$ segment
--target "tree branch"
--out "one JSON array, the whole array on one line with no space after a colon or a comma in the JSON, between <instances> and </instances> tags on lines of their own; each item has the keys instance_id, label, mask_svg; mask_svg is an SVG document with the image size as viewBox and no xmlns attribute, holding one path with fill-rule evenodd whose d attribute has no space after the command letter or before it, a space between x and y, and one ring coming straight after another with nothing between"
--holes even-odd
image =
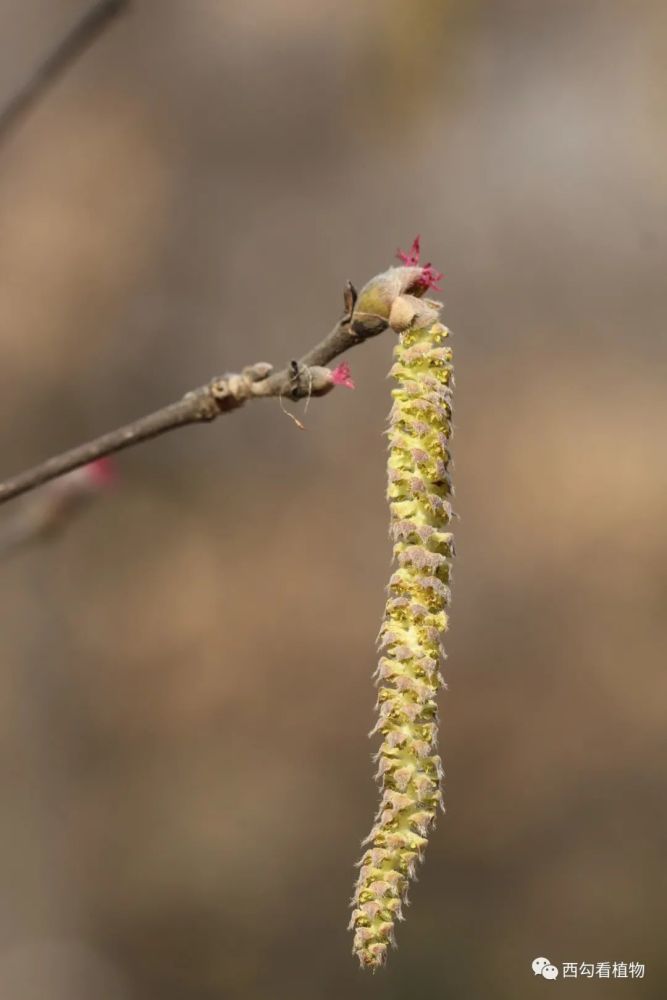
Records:
<instances>
[{"instance_id":1,"label":"tree branch","mask_svg":"<svg viewBox=\"0 0 667 1000\"><path fill-rule=\"evenodd\" d=\"M8 100L0 111L0 142L5 137L63 71L79 57L96 39L112 20L128 6L130 0L99 0L88 8L60 40L29 77Z\"/></svg>"},{"instance_id":2,"label":"tree branch","mask_svg":"<svg viewBox=\"0 0 667 1000\"><path fill-rule=\"evenodd\" d=\"M63 474L100 458L187 425L210 422L222 415L238 408L251 399L278 397L296 400L310 396L324 395L333 388L330 373L324 366L348 349L381 332L377 327L366 329L357 325L352 329L352 312L356 294L352 285L348 282L344 294L346 312L329 334L298 361L293 361L281 371L274 373L271 364L259 363L244 368L240 374L228 374L214 378L207 384L187 393L183 398L131 423L54 457L0 484L0 504L29 491Z\"/></svg>"}]
</instances>

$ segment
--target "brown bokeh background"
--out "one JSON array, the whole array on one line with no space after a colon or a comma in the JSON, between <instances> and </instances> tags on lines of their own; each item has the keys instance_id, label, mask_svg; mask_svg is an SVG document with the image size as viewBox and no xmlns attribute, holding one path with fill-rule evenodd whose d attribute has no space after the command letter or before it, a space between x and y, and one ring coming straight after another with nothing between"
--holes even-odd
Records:
<instances>
[{"instance_id":1,"label":"brown bokeh background","mask_svg":"<svg viewBox=\"0 0 667 1000\"><path fill-rule=\"evenodd\" d=\"M131 10L77 63L0 148L0 454L6 475L173 399L213 375L259 359L281 364L310 346L338 317L345 278L362 284L420 231L427 257L445 272L445 320L455 333L457 565L441 715L447 813L439 822L390 966L374 978L356 968L345 927L356 859L374 811L371 753L374 651L389 561L383 441L391 344L384 336L349 356L358 387L311 404L301 433L272 399L206 427L181 431L118 458L119 485L59 538L0 565L0 1000L161 1000L470 997L528 1000L550 990L574 997L663 997L667 988L665 957L667 500L666 427L667 17L663 0L375 0L247 0L243 2L135 0ZM0 94L9 94L84 6L79 0L4 0L0 8ZM645 981L542 983L529 969L538 954L555 962L645 962Z\"/></svg>"}]
</instances>

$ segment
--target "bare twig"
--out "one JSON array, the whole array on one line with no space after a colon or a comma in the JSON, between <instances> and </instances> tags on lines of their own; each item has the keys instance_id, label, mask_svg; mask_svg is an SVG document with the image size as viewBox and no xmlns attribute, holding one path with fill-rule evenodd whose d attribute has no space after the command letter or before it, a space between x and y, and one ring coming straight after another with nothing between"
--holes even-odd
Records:
<instances>
[{"instance_id":1,"label":"bare twig","mask_svg":"<svg viewBox=\"0 0 667 1000\"><path fill-rule=\"evenodd\" d=\"M54 457L0 484L0 503L25 493L71 470L87 464L103 456L122 450L186 425L209 422L241 406L249 399L279 397L297 400L306 397L323 395L333 387L328 370L321 368L349 348L382 331L376 327L371 330L353 329L349 310L325 338L298 361L294 361L277 373L266 363L251 364L239 374L228 374L214 378L207 384L187 393L182 399L120 428ZM354 301L354 287L348 283L344 294L346 308Z\"/></svg>"},{"instance_id":2,"label":"bare twig","mask_svg":"<svg viewBox=\"0 0 667 1000\"><path fill-rule=\"evenodd\" d=\"M49 86L59 77L62 72L84 52L115 17L128 7L129 0L96 0L59 41L30 76L7 101L0 111L0 142L14 128Z\"/></svg>"}]
</instances>

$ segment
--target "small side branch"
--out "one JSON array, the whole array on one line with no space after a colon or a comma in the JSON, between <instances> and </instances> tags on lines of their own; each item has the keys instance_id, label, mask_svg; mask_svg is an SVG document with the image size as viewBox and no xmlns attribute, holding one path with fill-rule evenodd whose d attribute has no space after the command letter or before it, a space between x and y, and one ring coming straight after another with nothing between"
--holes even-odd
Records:
<instances>
[{"instance_id":1,"label":"small side branch","mask_svg":"<svg viewBox=\"0 0 667 1000\"><path fill-rule=\"evenodd\" d=\"M8 100L0 111L0 142L15 127L48 88L96 39L116 16L128 7L130 0L97 0L79 19L58 42L30 76Z\"/></svg>"},{"instance_id":2,"label":"small side branch","mask_svg":"<svg viewBox=\"0 0 667 1000\"><path fill-rule=\"evenodd\" d=\"M106 492L113 483L115 473L110 460L104 458L59 477L38 490L17 507L13 514L3 516L0 522L0 562L23 550L56 537L87 507Z\"/></svg>"},{"instance_id":3,"label":"small side branch","mask_svg":"<svg viewBox=\"0 0 667 1000\"><path fill-rule=\"evenodd\" d=\"M271 365L264 363L250 365L237 374L227 374L213 379L205 385L187 393L183 398L153 413L54 457L0 484L0 504L31 490L74 469L88 464L104 456L120 451L184 426L209 422L240 407L250 399L278 397L294 400L325 394L333 388L329 370L324 366L348 349L381 331L366 332L352 329L351 316L355 292L349 282L344 294L347 312L328 335L298 361L293 361L281 371L274 372Z\"/></svg>"}]
</instances>

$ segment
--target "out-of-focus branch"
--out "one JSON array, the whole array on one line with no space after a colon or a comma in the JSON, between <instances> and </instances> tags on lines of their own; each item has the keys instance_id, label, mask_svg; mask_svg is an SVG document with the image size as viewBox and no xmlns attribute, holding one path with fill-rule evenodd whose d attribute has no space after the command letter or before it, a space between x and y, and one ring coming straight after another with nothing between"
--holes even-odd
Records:
<instances>
[{"instance_id":1,"label":"out-of-focus branch","mask_svg":"<svg viewBox=\"0 0 667 1000\"><path fill-rule=\"evenodd\" d=\"M0 523L0 560L37 543L50 539L61 533L78 514L112 485L116 477L111 460L103 458L58 478L33 494L10 517L4 517Z\"/></svg>"},{"instance_id":2,"label":"out-of-focus branch","mask_svg":"<svg viewBox=\"0 0 667 1000\"><path fill-rule=\"evenodd\" d=\"M115 17L129 6L129 0L98 0L88 8L33 71L29 77L10 97L0 110L0 142L11 131L55 80L93 43Z\"/></svg>"},{"instance_id":3,"label":"out-of-focus branch","mask_svg":"<svg viewBox=\"0 0 667 1000\"><path fill-rule=\"evenodd\" d=\"M293 361L281 371L274 372L271 365L264 363L250 365L237 374L228 374L214 378L205 385L187 393L183 398L151 414L52 458L0 484L0 503L25 493L76 468L90 463L101 457L130 447L186 425L209 422L240 407L250 399L277 397L294 400L327 394L337 382L336 374L324 366L348 349L381 332L388 324L363 327L352 322L356 292L349 282L344 290L345 314L329 334L298 361Z\"/></svg>"}]
</instances>

